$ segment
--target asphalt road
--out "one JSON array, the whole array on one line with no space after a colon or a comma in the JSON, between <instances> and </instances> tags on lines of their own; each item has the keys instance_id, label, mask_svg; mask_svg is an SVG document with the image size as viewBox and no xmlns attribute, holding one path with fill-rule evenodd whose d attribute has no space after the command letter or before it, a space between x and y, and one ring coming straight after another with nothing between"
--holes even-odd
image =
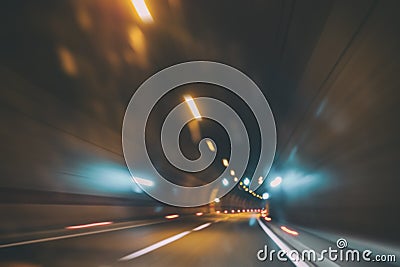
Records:
<instances>
[{"instance_id":1,"label":"asphalt road","mask_svg":"<svg viewBox=\"0 0 400 267\"><path fill-rule=\"evenodd\" d=\"M182 217L170 220L164 219L155 221L135 222L93 227L89 229L67 230L45 234L41 232L41 237L27 239L25 244L14 242L3 242L0 246L0 266L17 266L21 267L46 266L140 266L287 266L313 266L308 262L279 262L275 256L274 261L261 261L257 259L257 253L267 245L269 250L280 250L283 245L287 248L301 250L313 245L320 248L335 245L325 239L298 229L300 234L296 237L281 230L279 225L272 222L267 222L257 214L241 214L229 215L221 214L213 216L209 215ZM364 263L337 264L327 260L313 265L322 266L365 266Z\"/></svg>"}]
</instances>

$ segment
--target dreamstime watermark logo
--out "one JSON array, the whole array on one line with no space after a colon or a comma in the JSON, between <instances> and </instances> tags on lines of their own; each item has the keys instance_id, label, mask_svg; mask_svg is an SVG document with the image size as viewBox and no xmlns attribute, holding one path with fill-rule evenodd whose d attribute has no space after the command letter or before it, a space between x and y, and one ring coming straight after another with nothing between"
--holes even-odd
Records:
<instances>
[{"instance_id":1,"label":"dreamstime watermark logo","mask_svg":"<svg viewBox=\"0 0 400 267\"><path fill-rule=\"evenodd\" d=\"M167 204L184 207L198 206L203 205L223 196L231 190L237 182L232 179L227 182L230 177L228 168L216 179L205 185L193 187L187 187L174 184L163 177L153 165L147 152L145 136L146 123L152 110L158 101L167 93L173 89L182 85L194 83L206 83L221 86L239 96L249 107L256 118L261 136L261 146L258 164L251 180L250 189L254 190L258 188L260 179L264 180L271 167L275 153L276 145L276 133L274 117L269 105L262 92L250 78L240 71L227 65L215 62L203 61L193 61L175 65L162 70L149 78L138 88L128 104L123 122L122 135L124 158L133 178L144 191L154 198ZM170 164L180 170L188 172L198 172L210 166L216 155L216 151L207 150L207 142L214 142L207 138L201 140L198 145L200 155L199 159L191 160L185 157L179 148L179 136L182 129L187 123L194 119L183 102L174 108L168 115L162 126L161 135L161 143L163 151ZM216 99L208 97L199 97L193 99L200 108L201 116L215 121L223 127L228 134L231 144L231 156L229 160L229 166L234 166L237 177L241 177L245 171L248 163L250 151L249 140L245 125L239 116L228 104ZM144 186L139 182L143 178L150 181L151 186Z\"/></svg>"},{"instance_id":2,"label":"dreamstime watermark logo","mask_svg":"<svg viewBox=\"0 0 400 267\"><path fill-rule=\"evenodd\" d=\"M347 248L348 244L346 239L342 238L339 238L336 242L337 247L340 249L342 249Z\"/></svg>"},{"instance_id":3,"label":"dreamstime watermark logo","mask_svg":"<svg viewBox=\"0 0 400 267\"><path fill-rule=\"evenodd\" d=\"M327 260L334 262L396 262L396 255L392 254L375 254L370 250L364 250L362 251L354 249L348 249L348 245L347 240L343 238L339 238L336 243L337 248L328 247L328 249L324 249L318 252L312 249L307 249L300 252L296 250L269 250L266 244L263 249L259 250L257 254L257 259L260 261L273 261L276 259L281 262L285 262L289 260L293 262L302 262L306 261L311 262L320 262Z\"/></svg>"}]
</instances>

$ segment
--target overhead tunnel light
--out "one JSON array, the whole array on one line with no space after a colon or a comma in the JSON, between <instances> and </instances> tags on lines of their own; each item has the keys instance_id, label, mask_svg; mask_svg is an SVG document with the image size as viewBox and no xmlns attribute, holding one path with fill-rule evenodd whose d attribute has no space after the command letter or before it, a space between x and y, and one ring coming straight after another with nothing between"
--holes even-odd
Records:
<instances>
[{"instance_id":1,"label":"overhead tunnel light","mask_svg":"<svg viewBox=\"0 0 400 267\"><path fill-rule=\"evenodd\" d=\"M153 18L144 0L131 0L132 3L136 12L142 21L146 23L153 22Z\"/></svg>"},{"instance_id":2,"label":"overhead tunnel light","mask_svg":"<svg viewBox=\"0 0 400 267\"><path fill-rule=\"evenodd\" d=\"M215 152L215 148L212 142L213 141L207 140L206 139L206 143L210 151Z\"/></svg>"},{"instance_id":3,"label":"overhead tunnel light","mask_svg":"<svg viewBox=\"0 0 400 267\"><path fill-rule=\"evenodd\" d=\"M200 119L202 118L198 109L192 97L188 95L186 96L184 96L184 98L187 104L195 119L201 120Z\"/></svg>"},{"instance_id":4,"label":"overhead tunnel light","mask_svg":"<svg viewBox=\"0 0 400 267\"><path fill-rule=\"evenodd\" d=\"M262 199L266 200L269 199L270 196L269 193L265 193L262 195Z\"/></svg>"},{"instance_id":5,"label":"overhead tunnel light","mask_svg":"<svg viewBox=\"0 0 400 267\"><path fill-rule=\"evenodd\" d=\"M153 186L154 184L154 182L150 180L138 177L134 177L134 179L138 184L146 186Z\"/></svg>"},{"instance_id":6,"label":"overhead tunnel light","mask_svg":"<svg viewBox=\"0 0 400 267\"><path fill-rule=\"evenodd\" d=\"M279 186L282 182L282 178L278 176L279 177L277 177L273 180L272 180L270 184L272 186L270 187L275 187Z\"/></svg>"},{"instance_id":7,"label":"overhead tunnel light","mask_svg":"<svg viewBox=\"0 0 400 267\"><path fill-rule=\"evenodd\" d=\"M226 159L222 159L222 162L225 167L228 167L229 163L230 162Z\"/></svg>"}]
</instances>

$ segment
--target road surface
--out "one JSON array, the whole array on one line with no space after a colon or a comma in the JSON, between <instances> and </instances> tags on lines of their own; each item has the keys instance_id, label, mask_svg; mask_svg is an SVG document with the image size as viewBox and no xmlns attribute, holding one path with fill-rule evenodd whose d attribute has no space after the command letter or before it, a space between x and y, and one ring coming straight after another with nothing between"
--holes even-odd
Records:
<instances>
[{"instance_id":1,"label":"road surface","mask_svg":"<svg viewBox=\"0 0 400 267\"><path fill-rule=\"evenodd\" d=\"M336 244L329 242L328 238L319 236L300 229L287 228L290 232L284 232L281 225L272 221L268 222L257 213L242 213L240 214L225 214L181 217L170 219L149 220L137 222L128 222L105 225L100 225L82 229L69 229L57 231L37 233L36 239L32 236L2 243L0 250L0 266L103 266L246 266L314 266L308 261L279 261L275 253L273 261L258 259L257 254L261 257L265 255L258 252L267 246L269 251L275 250L286 249L301 251L310 247L318 251L330 246L337 249ZM328 260L312 264L316 266L364 266L365 263L342 263L338 264ZM382 262L375 266L383 266ZM369 266L375 265L370 262Z\"/></svg>"}]
</instances>

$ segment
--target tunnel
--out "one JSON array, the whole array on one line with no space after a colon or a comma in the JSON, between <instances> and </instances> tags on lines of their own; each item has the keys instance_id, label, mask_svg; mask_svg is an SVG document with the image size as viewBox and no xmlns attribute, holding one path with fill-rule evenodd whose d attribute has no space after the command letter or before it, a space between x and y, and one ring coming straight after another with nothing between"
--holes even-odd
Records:
<instances>
[{"instance_id":1,"label":"tunnel","mask_svg":"<svg viewBox=\"0 0 400 267\"><path fill-rule=\"evenodd\" d=\"M1 143L0 188L0 266L263 266L267 265L308 266L397 266L400 253L399 207L400 91L400 2L393 0L349 0L185 1L181 0L49 1L4 1L1 10L0 88ZM342 253L339 257L323 256L331 247ZM301 257L307 249L316 251L314 259ZM268 253L268 249L283 252L286 260ZM168 128L170 122L178 124Z\"/></svg>"}]
</instances>

